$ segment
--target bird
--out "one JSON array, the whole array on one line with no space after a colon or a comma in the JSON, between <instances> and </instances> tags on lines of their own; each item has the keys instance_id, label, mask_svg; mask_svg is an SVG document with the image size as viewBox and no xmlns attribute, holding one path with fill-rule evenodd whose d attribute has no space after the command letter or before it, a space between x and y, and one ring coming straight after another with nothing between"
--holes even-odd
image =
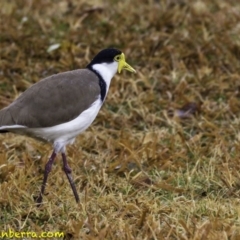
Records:
<instances>
[{"instance_id":1,"label":"bird","mask_svg":"<svg viewBox=\"0 0 240 240\"><path fill-rule=\"evenodd\" d=\"M53 151L45 166L43 179L39 195L35 200L39 207L42 203L44 194L49 174L57 154L61 154L63 163L63 170L67 177L73 192L76 202L81 202L72 176L72 170L68 164L66 153L66 146L73 143L76 137L83 132L92 124L104 102L112 79L116 73L125 70L135 73L137 71L125 61L125 56L123 52L115 48L106 48L97 53L86 67L87 68L63 72L44 78L31 86L26 90L8 106L0 110L0 133L11 132L17 134L25 135L42 141L51 143L53 146Z\"/></svg>"}]
</instances>

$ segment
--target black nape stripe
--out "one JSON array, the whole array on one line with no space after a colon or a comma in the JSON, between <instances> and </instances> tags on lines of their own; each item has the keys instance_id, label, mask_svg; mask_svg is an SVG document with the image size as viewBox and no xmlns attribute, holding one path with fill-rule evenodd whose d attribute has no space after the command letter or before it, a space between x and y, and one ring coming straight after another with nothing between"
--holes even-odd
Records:
<instances>
[{"instance_id":1,"label":"black nape stripe","mask_svg":"<svg viewBox=\"0 0 240 240\"><path fill-rule=\"evenodd\" d=\"M99 73L99 72L95 70L90 66L87 68L90 69L92 71L98 76L99 80L99 84L101 92L100 93L101 97L101 101L103 102L106 96L106 90L107 86L106 83L102 77Z\"/></svg>"}]
</instances>

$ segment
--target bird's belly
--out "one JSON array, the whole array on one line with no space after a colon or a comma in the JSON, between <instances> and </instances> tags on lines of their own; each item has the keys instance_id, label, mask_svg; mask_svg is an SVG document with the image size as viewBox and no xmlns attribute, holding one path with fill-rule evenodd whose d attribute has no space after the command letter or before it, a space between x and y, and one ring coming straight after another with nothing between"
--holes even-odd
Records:
<instances>
[{"instance_id":1,"label":"bird's belly","mask_svg":"<svg viewBox=\"0 0 240 240\"><path fill-rule=\"evenodd\" d=\"M61 143L64 145L69 142L89 127L92 123L96 117L102 105L102 101L99 97L91 106L91 107L84 111L76 118L68 122L57 125L52 127L40 128L29 128L28 131L31 135L35 135L36 137L41 138L50 142L57 143Z\"/></svg>"}]
</instances>

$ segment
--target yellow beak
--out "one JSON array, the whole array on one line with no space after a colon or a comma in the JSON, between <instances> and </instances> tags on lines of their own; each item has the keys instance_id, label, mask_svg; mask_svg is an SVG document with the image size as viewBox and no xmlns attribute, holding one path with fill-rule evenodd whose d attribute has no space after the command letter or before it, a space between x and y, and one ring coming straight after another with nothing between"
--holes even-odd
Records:
<instances>
[{"instance_id":1,"label":"yellow beak","mask_svg":"<svg viewBox=\"0 0 240 240\"><path fill-rule=\"evenodd\" d=\"M125 56L123 52L120 56L120 59L118 63L118 73L121 73L122 69L125 69L131 72L137 73L136 72L136 70L129 65L125 60Z\"/></svg>"}]
</instances>

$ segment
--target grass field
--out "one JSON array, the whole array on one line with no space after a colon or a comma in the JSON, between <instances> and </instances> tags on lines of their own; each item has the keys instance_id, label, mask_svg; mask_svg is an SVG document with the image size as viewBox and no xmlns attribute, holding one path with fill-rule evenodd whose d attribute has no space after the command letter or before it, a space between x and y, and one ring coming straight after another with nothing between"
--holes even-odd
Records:
<instances>
[{"instance_id":1,"label":"grass field","mask_svg":"<svg viewBox=\"0 0 240 240\"><path fill-rule=\"evenodd\" d=\"M235 0L152 0L126 1L108 0L28 0L24 1L2 0L0 10L0 108L6 106L32 84L49 75L78 68L84 68L91 58L101 49L113 46L119 48L125 53L127 62L137 70L137 75L126 72L116 75L112 81L106 101L93 125L67 148L69 161L81 200L81 204L77 205L67 180L62 170L62 162L59 155L49 178L43 205L39 209L34 202L34 198L39 192L42 182L44 167L51 153L52 145L14 134L0 134L0 231L33 232L40 234L44 232L63 232L66 239L98 240L102 239L141 240L173 239L214 240L240 240L240 33L240 2Z\"/></svg>"}]
</instances>

